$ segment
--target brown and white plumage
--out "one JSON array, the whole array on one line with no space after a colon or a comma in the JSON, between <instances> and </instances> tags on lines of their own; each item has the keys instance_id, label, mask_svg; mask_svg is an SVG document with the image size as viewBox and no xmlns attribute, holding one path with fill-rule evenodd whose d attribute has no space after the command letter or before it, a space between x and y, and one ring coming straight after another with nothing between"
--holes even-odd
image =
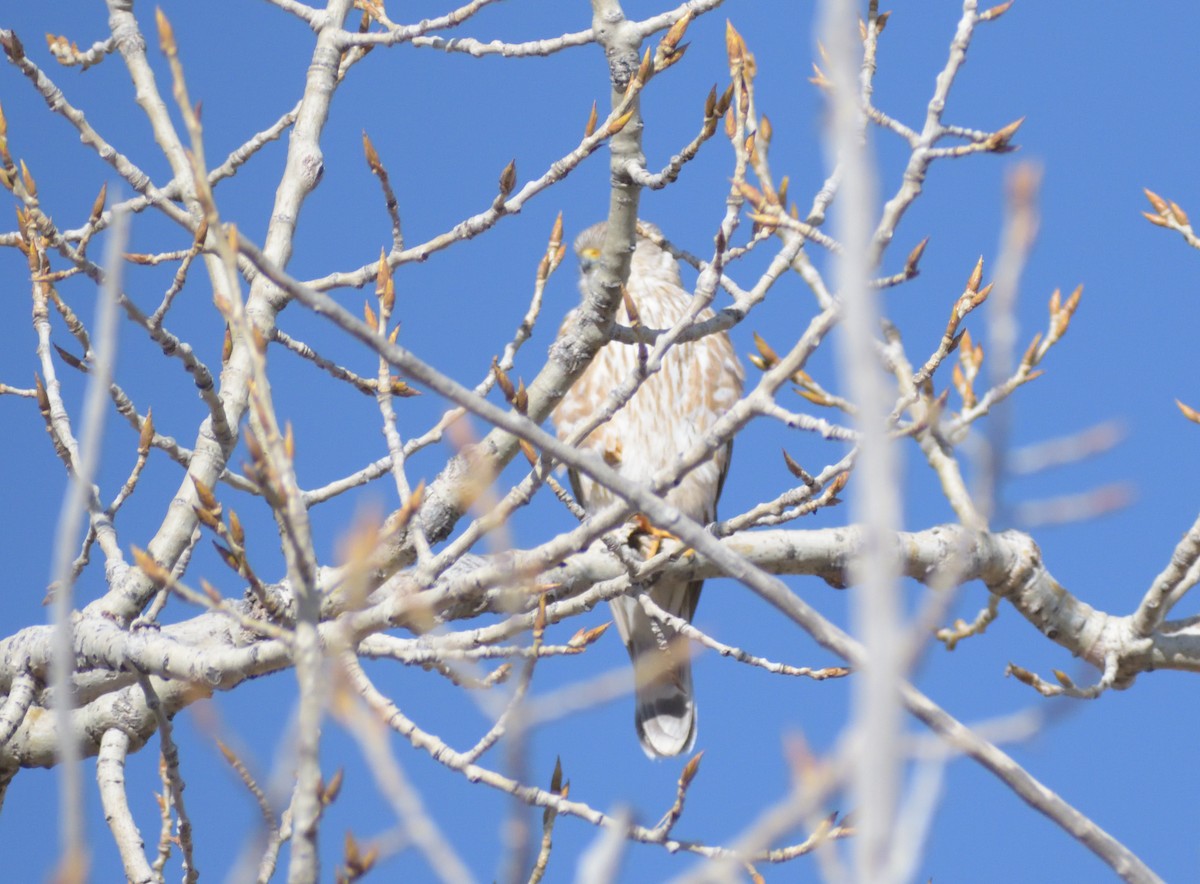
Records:
<instances>
[{"instance_id":1,"label":"brown and white plumage","mask_svg":"<svg viewBox=\"0 0 1200 884\"><path fill-rule=\"evenodd\" d=\"M594 451L627 478L646 483L656 473L675 464L741 396L743 371L724 332L674 346L665 356L660 371L648 378L625 406L581 443L581 448ZM633 661L636 686L635 725L644 750L651 757L675 755L691 749L696 735L696 716L687 643L667 624L647 616L637 599L628 595L611 602L615 623ZM682 288L677 261L640 233L653 227L641 221L626 289L645 328L670 328L684 314L692 297ZM610 393L636 371L639 347L610 341L560 403L553 417L559 437L567 440L594 415ZM713 521L732 446L725 445L666 492L665 499L688 517L703 524ZM694 614L703 582L663 579L648 586L650 597L665 611L690 621ZM604 239L606 224L600 223L582 232L574 244L582 266L581 290L586 296ZM613 494L584 476L571 474L576 495L587 510L596 511L613 501ZM713 315L707 309L698 318L705 319Z\"/></svg>"}]
</instances>

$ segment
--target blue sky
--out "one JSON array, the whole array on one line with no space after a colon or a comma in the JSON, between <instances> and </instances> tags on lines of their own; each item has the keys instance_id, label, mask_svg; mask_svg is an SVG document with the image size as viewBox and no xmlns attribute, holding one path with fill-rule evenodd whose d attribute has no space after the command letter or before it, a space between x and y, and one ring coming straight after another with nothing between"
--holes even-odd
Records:
<instances>
[{"instance_id":1,"label":"blue sky","mask_svg":"<svg viewBox=\"0 0 1200 884\"><path fill-rule=\"evenodd\" d=\"M1131 612L1196 514L1199 429L1179 416L1174 398L1200 406L1194 342L1200 260L1178 237L1143 221L1145 186L1200 212L1193 166L1198 130L1190 105L1200 77L1191 64L1200 11L1187 4L1017 3L1000 21L980 27L948 104L947 122L992 130L1024 115L1019 153L936 163L883 268L895 273L912 245L930 235L920 278L885 294L885 305L915 354L930 350L977 256L991 264L999 249L1004 175L1021 159L1042 165L1041 231L1021 288L1021 340L1044 328L1049 292L1085 284L1084 299L1066 338L1045 362L1046 375L1017 393L1011 414L1015 444L1031 444L1114 419L1125 429L1123 443L1093 459L1009 483L1009 503L1083 492L1118 481L1134 489L1131 505L1090 522L1033 529L1050 572L1080 599L1116 615ZM422 241L491 204L499 171L514 157L523 183L576 144L593 100L607 100L607 70L598 48L589 45L544 59L478 59L407 47L372 53L339 89L324 137L325 179L303 209L290 273L304 279L370 262L390 237L383 201L362 157L361 132L368 131L395 185L409 243ZM1188 736L1200 725L1195 677L1159 672L1090 703L1045 700L1003 673L1010 661L1045 675L1059 667L1084 683L1095 677L1006 607L986 636L926 655L916 682L962 721L973 722L1034 707L1053 712L1053 722L1032 740L1006 748L1037 777L1130 847L1168 881L1195 874L1199 828L1190 798L1200 787ZM608 162L603 151L487 235L396 273L401 342L463 383L477 383L523 314L546 237L559 210L571 237L607 211ZM818 752L830 748L847 717L849 683L788 681L705 654L696 662L703 764L677 835L728 842L789 787L782 740L798 733ZM727 78L722 27L730 18L759 63L757 104L773 121L772 166L804 208L826 174L819 138L823 106L807 79L816 53L810 4L730 2L691 26L686 60L652 83L644 99L648 164L656 170L697 131L708 87ZM312 32L269 4L168 2L193 98L203 102L207 155L214 162L290 108L302 91ZM1107 871L1097 860L977 766L962 760L951 765L918 880L1101 880ZM296 692L292 673L280 673L182 713L176 721L202 873L223 877L257 822L256 809L215 751L213 736L235 743L265 782L283 755ZM31 400L0 396L1 555L10 577L0 600L0 633L43 622L49 551L65 480ZM670 806L680 764L646 762L633 735L628 697L537 732L529 765L543 785L560 755L573 797L605 810L625 806L650 825ZM84 48L107 33L100 4L9 4L0 17L97 130L161 184L169 177L119 58L82 73L56 65L41 34L64 34ZM311 489L385 453L374 401L353 398L310 365L271 351L278 414L295 425L299 482ZM110 171L6 62L0 76L10 149L36 175L43 207L65 228L79 225ZM891 115L918 127L962 6L951 0L896 5L881 43L874 101ZM437 767L397 740L395 752L435 817L481 881L498 874L506 799ZM667 191L644 194L641 214L694 254L707 252L723 210L732 152L718 135ZM696 622L718 638L769 658L812 667L836 662L743 588L711 581ZM117 378L139 405L152 404L160 430L191 446L203 410L186 375L129 325L122 327ZM12 880L40 880L53 866L56 774L26 770L8 790L0 844ZM753 424L739 442L721 511L731 515L788 486L779 446L813 469L838 458L830 444ZM435 674L379 667L371 670L413 718L461 748L488 727L481 709ZM346 828L365 841L394 823L345 733L329 723L324 767L346 766L347 788L326 818L325 871L331 873ZM0 382L29 387L35 366L25 259L0 249ZM534 40L588 27L587 3L515 0L486 9L461 31L478 39ZM271 144L216 192L223 215L256 240L264 233L287 142ZM147 543L179 481L179 469L155 451L137 498L117 519L124 548ZM787 347L813 314L812 295L791 278L734 335L740 353L750 352L752 329ZM222 340L205 279L197 267L168 324L191 335L200 357L218 364ZM904 450L905 528L922 529L953 518L917 450ZM357 511L394 505L388 480L313 511L318 550L326 562ZM526 379L538 370L560 318L577 300L571 261L549 283L544 320L516 363ZM625 665L625 654L612 634L583 656L541 664L535 694ZM370 374L372 359L293 305L279 326ZM145 838L155 838L156 742L129 763L132 801ZM251 527L249 551L261 575L283 576L263 505L225 492ZM577 820L559 819L550 878L567 881L595 832ZM569 516L549 498L519 514L511 542L528 546L569 525ZM132 463L133 433L111 418L100 485L111 499ZM622 880L650 881L687 871L696 860L634 846ZM131 251L187 247L179 229L146 213L133 219ZM95 880L110 880L117 861L92 787L87 798ZM884 195L895 191L906 153L889 133L873 132ZM131 268L125 285L137 302L154 307L174 269ZM846 595L810 578L790 584L834 621L845 623ZM405 435L423 432L444 407L431 395L398 403ZM190 573L236 595L238 582L209 551L199 551ZM387 861L380 874L426 879L429 871L411 850ZM816 880L816 866L803 859L779 869L760 867L769 880ZM448 452L437 445L412 460L411 476L433 478ZM393 5L392 19L412 22L445 8L427 2ZM963 588L955 613L969 617L985 601L981 586ZM91 290L76 280L61 290L88 317ZM103 591L96 562L77 587L84 601ZM809 371L836 389L829 347ZM80 402L84 383L61 365L68 402ZM845 510L817 515L810 526L841 525ZM336 297L356 312L367 292L342 291ZM645 0L625 7L638 19L660 8ZM136 9L144 30L154 33L149 5ZM174 602L168 620L192 613Z\"/></svg>"}]
</instances>

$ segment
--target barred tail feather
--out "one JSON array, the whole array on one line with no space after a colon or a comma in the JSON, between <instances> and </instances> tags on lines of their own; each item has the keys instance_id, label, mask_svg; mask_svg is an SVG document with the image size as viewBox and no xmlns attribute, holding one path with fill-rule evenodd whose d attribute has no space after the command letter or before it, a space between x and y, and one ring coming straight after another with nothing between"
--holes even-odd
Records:
<instances>
[{"instance_id":1,"label":"barred tail feather","mask_svg":"<svg viewBox=\"0 0 1200 884\"><path fill-rule=\"evenodd\" d=\"M635 727L644 752L651 758L673 756L690 750L695 742L697 717L693 694L691 668L686 639L670 626L646 614L636 598L615 599L611 604L618 630L627 647L633 664L636 696ZM694 612L702 582L657 584L650 590L651 596L661 608L689 621Z\"/></svg>"},{"instance_id":2,"label":"barred tail feather","mask_svg":"<svg viewBox=\"0 0 1200 884\"><path fill-rule=\"evenodd\" d=\"M696 710L692 693L692 683L690 663L685 662L675 667L665 678L660 674L661 661L653 661L655 680L642 684L635 660L635 677L640 681L636 692L635 727L644 752L651 758L673 756L692 750L696 737Z\"/></svg>"}]
</instances>

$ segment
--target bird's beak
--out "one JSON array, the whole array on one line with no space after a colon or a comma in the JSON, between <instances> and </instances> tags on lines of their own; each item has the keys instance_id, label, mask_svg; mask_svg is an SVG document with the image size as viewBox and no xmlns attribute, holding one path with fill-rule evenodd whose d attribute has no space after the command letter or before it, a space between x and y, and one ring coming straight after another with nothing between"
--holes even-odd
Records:
<instances>
[{"instance_id":1,"label":"bird's beak","mask_svg":"<svg viewBox=\"0 0 1200 884\"><path fill-rule=\"evenodd\" d=\"M590 247L580 250L579 255L581 270L586 274L592 270L596 265L600 256L600 250Z\"/></svg>"}]
</instances>

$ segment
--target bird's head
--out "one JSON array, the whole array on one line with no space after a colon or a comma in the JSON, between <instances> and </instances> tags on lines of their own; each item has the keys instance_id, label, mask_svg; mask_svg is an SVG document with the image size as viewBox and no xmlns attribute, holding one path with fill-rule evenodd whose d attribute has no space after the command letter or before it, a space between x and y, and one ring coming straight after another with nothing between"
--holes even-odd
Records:
<instances>
[{"instance_id":1,"label":"bird's head","mask_svg":"<svg viewBox=\"0 0 1200 884\"><path fill-rule=\"evenodd\" d=\"M660 229L651 223L639 220L637 226L637 234L631 262L630 278L663 278L680 286L679 268L675 258L658 246L653 240L663 238ZM606 222L600 222L584 230L575 240L574 247L580 263L581 272L580 289L585 297L593 281L593 277L600 267L600 260L607 228Z\"/></svg>"}]
</instances>

